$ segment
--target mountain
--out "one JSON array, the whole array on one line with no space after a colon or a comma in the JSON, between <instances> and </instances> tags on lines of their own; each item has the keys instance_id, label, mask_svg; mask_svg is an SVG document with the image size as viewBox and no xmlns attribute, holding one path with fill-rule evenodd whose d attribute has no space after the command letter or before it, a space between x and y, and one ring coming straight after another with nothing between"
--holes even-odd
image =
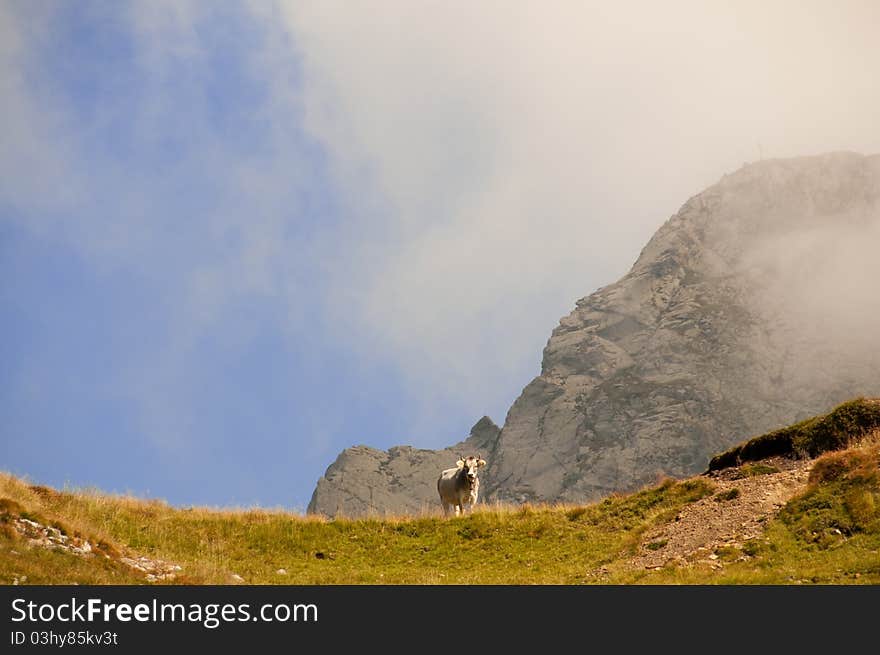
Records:
<instances>
[{"instance_id":1,"label":"mountain","mask_svg":"<svg viewBox=\"0 0 880 655\"><path fill-rule=\"evenodd\" d=\"M875 335L880 334L880 297L875 288L880 272L876 251L880 241L880 157L841 152L809 157L762 161L746 165L686 202L651 238L627 276L581 299L552 333L543 352L541 374L529 383L509 409L502 431L488 430L444 451L420 451L399 447L386 452L360 447L345 450L318 483L308 511L328 515L373 512L401 513L436 503L434 484L440 469L453 465L452 451L479 448L489 463L482 475L483 500L508 502L547 501L581 502L640 487L662 475L682 477L704 470L711 456L749 437L824 411L848 397L880 394L880 357Z\"/></svg>"}]
</instances>

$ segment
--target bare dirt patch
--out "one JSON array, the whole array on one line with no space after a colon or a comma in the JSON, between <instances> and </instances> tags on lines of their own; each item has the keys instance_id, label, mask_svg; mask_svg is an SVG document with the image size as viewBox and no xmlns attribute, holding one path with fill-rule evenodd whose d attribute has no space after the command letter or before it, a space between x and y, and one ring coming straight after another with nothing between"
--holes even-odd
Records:
<instances>
[{"instance_id":1,"label":"bare dirt patch","mask_svg":"<svg viewBox=\"0 0 880 655\"><path fill-rule=\"evenodd\" d=\"M714 494L684 507L674 520L645 533L637 554L630 562L634 568L657 569L669 564L704 564L713 568L722 568L725 561L748 559L748 542L760 537L767 522L775 516L788 500L805 489L812 460L798 460L776 457L760 461L760 468L754 464L728 468L705 475L717 486Z\"/></svg>"}]
</instances>

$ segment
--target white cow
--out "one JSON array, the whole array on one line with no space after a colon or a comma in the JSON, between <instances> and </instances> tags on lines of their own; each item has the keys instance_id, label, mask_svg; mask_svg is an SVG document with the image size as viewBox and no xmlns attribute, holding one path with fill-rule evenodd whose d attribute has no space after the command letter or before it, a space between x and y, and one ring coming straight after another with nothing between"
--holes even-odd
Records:
<instances>
[{"instance_id":1,"label":"white cow","mask_svg":"<svg viewBox=\"0 0 880 655\"><path fill-rule=\"evenodd\" d=\"M459 459L456 463L456 467L442 471L437 483L437 487L444 513L448 517L450 505L454 507L456 516L464 513L466 504L473 506L477 503L479 486L479 480L477 476L477 470L487 464L479 455L475 457L471 456L464 458L459 455Z\"/></svg>"}]
</instances>

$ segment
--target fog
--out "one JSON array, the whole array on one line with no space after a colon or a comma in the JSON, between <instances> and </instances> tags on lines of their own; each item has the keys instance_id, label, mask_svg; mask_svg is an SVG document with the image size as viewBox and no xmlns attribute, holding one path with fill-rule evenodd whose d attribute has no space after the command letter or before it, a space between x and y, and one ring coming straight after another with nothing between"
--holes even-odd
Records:
<instances>
[{"instance_id":1,"label":"fog","mask_svg":"<svg viewBox=\"0 0 880 655\"><path fill-rule=\"evenodd\" d=\"M624 274L656 228L689 197L749 161L841 150L880 152L876 117L880 111L880 51L875 30L880 21L880 6L873 2L825 3L781 2L564 3L346 3L346 8L325 2L283 4L283 17L303 56L308 127L329 149L350 193L380 204L370 231L339 240L347 257L338 270L336 286L380 351L398 363L427 398L441 387L475 413L504 405L538 368L540 350L555 323L578 299ZM821 306L853 306L827 280L864 279L865 272L846 255L810 287L789 292Z\"/></svg>"},{"instance_id":2,"label":"fog","mask_svg":"<svg viewBox=\"0 0 880 655\"><path fill-rule=\"evenodd\" d=\"M840 199L844 202L855 202L858 209L836 213L802 214L787 222L788 228L780 233L761 236L746 253L745 264L754 277L755 296L750 301L767 319L766 325L776 346L787 354L786 375L802 385L826 385L830 379L862 381L875 379L873 388L860 388L859 393L868 395L880 393L880 382L875 371L880 370L880 350L876 345L880 332L880 295L875 288L880 277L880 259L875 255L880 239L880 174L873 179L873 199L860 202L858 196Z\"/></svg>"}]
</instances>

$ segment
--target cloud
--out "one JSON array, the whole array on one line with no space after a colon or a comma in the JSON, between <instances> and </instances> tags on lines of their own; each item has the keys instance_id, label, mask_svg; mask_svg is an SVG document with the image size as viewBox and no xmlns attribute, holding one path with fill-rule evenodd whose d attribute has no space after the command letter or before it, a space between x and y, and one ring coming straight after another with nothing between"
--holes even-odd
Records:
<instances>
[{"instance_id":1,"label":"cloud","mask_svg":"<svg viewBox=\"0 0 880 655\"><path fill-rule=\"evenodd\" d=\"M875 335L880 334L880 303L874 290L876 280L880 278L880 262L873 253L880 240L880 211L842 211L822 216L824 222L810 221L809 215L794 217L779 234L765 235L748 253L744 261L747 268L757 273L763 285L752 300L779 328L782 342L794 352L799 348L807 381L828 375L828 361L836 361L830 357L821 358L816 345L824 352L834 353L839 371L861 368L875 371L879 361ZM837 184L846 189L838 180L825 179L827 185ZM820 180L813 180L813 186L819 186ZM841 204L848 200L844 194Z\"/></svg>"},{"instance_id":2,"label":"cloud","mask_svg":"<svg viewBox=\"0 0 880 655\"><path fill-rule=\"evenodd\" d=\"M192 2L137 2L81 20L130 44L70 57L56 39L64 6L27 4L27 12L0 6L0 87L5 98L0 193L10 219L76 245L104 275L135 269L160 299L159 344L125 375L154 431L183 439L192 424L186 387L198 384L198 343L221 328L233 351L255 339L249 302L278 312L292 348L333 350L350 366L406 378L401 404L416 403L408 430L387 439L439 446L463 435L448 433L488 412L497 420L540 366L540 351L552 329L575 300L623 275L657 227L688 198L748 160L835 150L880 151L876 3L736 3L443 3L388 0L380 3L256 2L218 8ZM337 437L342 447L363 438L350 433ZM71 48L88 41L82 34L68 35ZM75 64L55 71L46 66L66 59Z\"/></svg>"},{"instance_id":3,"label":"cloud","mask_svg":"<svg viewBox=\"0 0 880 655\"><path fill-rule=\"evenodd\" d=\"M688 198L750 160L845 149L880 151L874 117L880 108L877 84L876 3L853 2L832 8L818 3L634 3L444 3L389 1L378 3L282 2L277 8L302 60L306 127L327 149L344 191L364 204L367 226L338 234L334 288L356 338L398 363L429 406L439 396L453 399L472 413L505 407L538 368L538 353L553 326L578 298L624 274L654 230Z\"/></svg>"},{"instance_id":4,"label":"cloud","mask_svg":"<svg viewBox=\"0 0 880 655\"><path fill-rule=\"evenodd\" d=\"M45 5L33 4L26 20L9 2L0 6L0 94L3 98L3 129L0 138L0 199L15 215L27 211L33 220L33 209L51 212L77 202L81 191L76 171L69 166L71 144L63 136L65 120L63 115L52 107L41 106L29 92L26 63L31 49L46 40L45 22L48 12ZM33 229L46 227L32 224Z\"/></svg>"},{"instance_id":5,"label":"cloud","mask_svg":"<svg viewBox=\"0 0 880 655\"><path fill-rule=\"evenodd\" d=\"M144 341L116 354L115 381L81 379L83 386L113 384L139 405L143 432L169 450L200 438L192 400L205 369L200 345L206 338L217 339L227 353L245 351L262 327L254 319L275 306L291 339L299 338L321 293L311 243L321 224L315 204L328 193L313 146L300 128L295 94L296 60L267 61L272 27L231 6L215 11L197 3L134 3L100 10L49 4L5 5L0 9L0 83L5 102L0 159L0 219L48 240L70 246L101 285L117 277L132 280L128 294L142 293ZM116 326L126 323L127 317L114 316Z\"/></svg>"}]
</instances>

